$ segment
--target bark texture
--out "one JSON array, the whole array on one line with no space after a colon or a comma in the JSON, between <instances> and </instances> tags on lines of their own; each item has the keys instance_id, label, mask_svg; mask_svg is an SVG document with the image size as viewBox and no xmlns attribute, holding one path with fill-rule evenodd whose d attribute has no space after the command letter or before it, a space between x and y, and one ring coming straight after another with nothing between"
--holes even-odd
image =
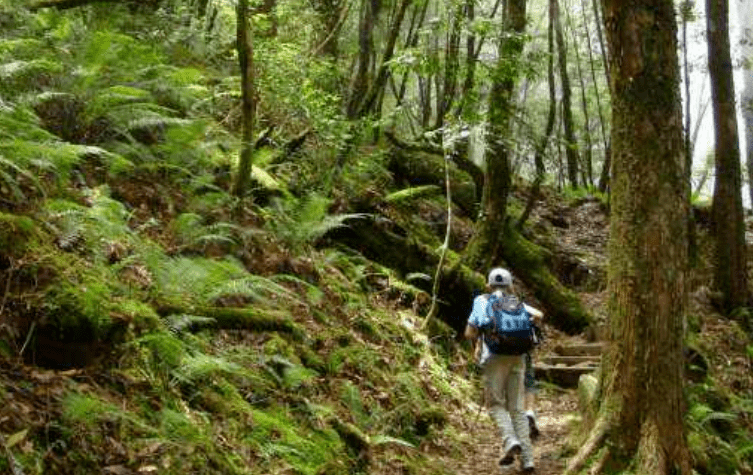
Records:
<instances>
[{"instance_id":1,"label":"bark texture","mask_svg":"<svg viewBox=\"0 0 753 475\"><path fill-rule=\"evenodd\" d=\"M566 474L577 473L596 450L605 446L608 454L595 468L599 472L615 473L630 468L633 473L660 475L687 475L691 473L684 429L683 366L682 353L683 323L687 305L687 220L688 206L676 37L677 29L673 5L670 0L641 0L626 4L618 0L605 0L606 33L612 56L613 123L612 206L609 249L610 263L608 277L610 334L602 365L601 398L599 413L590 436L568 467Z\"/></svg>"},{"instance_id":2,"label":"bark texture","mask_svg":"<svg viewBox=\"0 0 753 475\"><path fill-rule=\"evenodd\" d=\"M740 158L729 35L729 6L727 0L706 0L709 68L715 129L715 178L712 211L713 231L716 243L714 268L716 289L722 293L722 306L725 311L748 305L749 301L747 282L744 213L742 203L742 190Z\"/></svg>"}]
</instances>

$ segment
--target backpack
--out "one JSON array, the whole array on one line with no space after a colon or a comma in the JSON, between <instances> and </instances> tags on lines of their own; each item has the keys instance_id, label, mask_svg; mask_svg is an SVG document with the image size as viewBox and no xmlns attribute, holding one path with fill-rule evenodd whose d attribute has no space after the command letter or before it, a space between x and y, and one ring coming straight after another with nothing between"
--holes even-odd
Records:
<instances>
[{"instance_id":1,"label":"backpack","mask_svg":"<svg viewBox=\"0 0 753 475\"><path fill-rule=\"evenodd\" d=\"M486 309L487 314L492 322L485 330L483 338L490 351L495 354L512 355L521 355L531 350L536 344L537 340L529 313L523 304L517 298L509 296L500 297L493 294L488 297Z\"/></svg>"}]
</instances>

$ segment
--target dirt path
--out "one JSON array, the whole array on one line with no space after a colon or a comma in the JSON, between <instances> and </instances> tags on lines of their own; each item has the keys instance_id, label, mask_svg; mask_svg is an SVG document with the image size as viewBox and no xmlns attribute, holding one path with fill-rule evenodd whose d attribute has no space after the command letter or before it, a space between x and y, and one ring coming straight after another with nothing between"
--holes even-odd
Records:
<instances>
[{"instance_id":1,"label":"dirt path","mask_svg":"<svg viewBox=\"0 0 753 475\"><path fill-rule=\"evenodd\" d=\"M541 434L534 444L536 475L560 475L563 471L567 460L563 453L572 425L572 418L577 415L577 396L574 390L547 389L541 391L537 406L537 412ZM496 427L484 410L474 420L467 421L467 431L478 442L464 459L454 461L454 472L458 475L495 475L520 473L517 464L504 468L498 465L501 447L500 437Z\"/></svg>"}]
</instances>

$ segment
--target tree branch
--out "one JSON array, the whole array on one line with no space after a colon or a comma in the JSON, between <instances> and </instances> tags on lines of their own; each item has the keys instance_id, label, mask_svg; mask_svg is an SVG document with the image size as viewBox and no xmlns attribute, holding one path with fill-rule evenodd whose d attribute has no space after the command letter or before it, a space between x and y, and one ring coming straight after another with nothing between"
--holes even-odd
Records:
<instances>
[{"instance_id":1,"label":"tree branch","mask_svg":"<svg viewBox=\"0 0 753 475\"><path fill-rule=\"evenodd\" d=\"M28 7L29 10L33 12L46 8L55 8L60 10L69 9L96 3L120 3L120 0L44 0ZM129 3L137 3L134 1L130 1Z\"/></svg>"}]
</instances>

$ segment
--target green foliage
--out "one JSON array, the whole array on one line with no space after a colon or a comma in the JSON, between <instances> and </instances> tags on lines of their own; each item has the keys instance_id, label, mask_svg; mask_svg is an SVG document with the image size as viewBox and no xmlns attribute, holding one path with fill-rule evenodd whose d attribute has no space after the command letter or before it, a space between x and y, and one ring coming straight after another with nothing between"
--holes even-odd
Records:
<instances>
[{"instance_id":1,"label":"green foliage","mask_svg":"<svg viewBox=\"0 0 753 475\"><path fill-rule=\"evenodd\" d=\"M221 222L208 225L203 224L204 217L198 214L192 213L185 213L176 217L171 224L172 229L176 236L178 243L180 249L184 251L194 249L202 251L212 244L223 245L232 245L236 244L236 240L235 235L238 227L230 223Z\"/></svg>"},{"instance_id":2,"label":"green foliage","mask_svg":"<svg viewBox=\"0 0 753 475\"><path fill-rule=\"evenodd\" d=\"M592 186L580 187L574 188L570 186L565 186L562 191L565 198L569 203L574 203L586 200L596 199L605 206L608 204L608 195L599 191L596 187Z\"/></svg>"},{"instance_id":3,"label":"green foliage","mask_svg":"<svg viewBox=\"0 0 753 475\"><path fill-rule=\"evenodd\" d=\"M345 221L363 218L365 214L351 214L329 215L328 210L331 203L331 199L318 195L313 194L303 199L292 198L275 200L273 206L273 212L269 215L266 227L278 238L289 245L292 249L301 250L305 245L313 243L328 232L347 225Z\"/></svg>"}]
</instances>

